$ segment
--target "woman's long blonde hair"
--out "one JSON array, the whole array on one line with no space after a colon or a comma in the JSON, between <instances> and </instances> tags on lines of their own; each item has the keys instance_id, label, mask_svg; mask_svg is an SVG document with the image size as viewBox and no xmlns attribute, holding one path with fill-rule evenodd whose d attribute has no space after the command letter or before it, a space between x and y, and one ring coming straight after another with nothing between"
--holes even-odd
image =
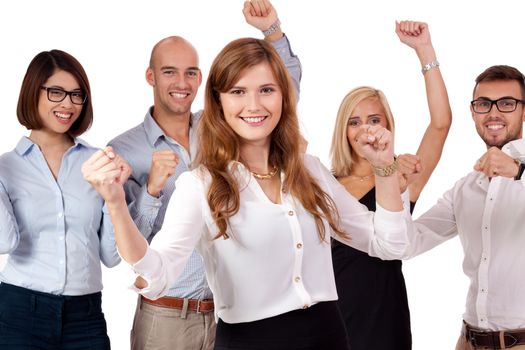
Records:
<instances>
[{"instance_id":1,"label":"woman's long blonde hair","mask_svg":"<svg viewBox=\"0 0 525 350\"><path fill-rule=\"evenodd\" d=\"M336 233L343 234L337 227L338 215L335 205L332 200L319 186L305 167L299 147L300 134L295 105L296 101L294 89L285 66L274 48L266 41L250 38L244 38L230 42L216 57L211 67L205 90L205 105L200 126L200 150L196 161L205 166L211 174L212 179L207 196L213 218L219 230L215 238L218 238L226 234L228 219L237 213L240 205L239 185L227 168L231 162L240 160L240 138L226 122L221 104L220 93L225 92L232 88L246 70L262 63L268 63L282 92L282 115L271 136L269 162L283 171L285 175L283 189L288 192L302 204L305 209L314 217L320 238L324 240L325 234L324 218Z\"/></svg>"},{"instance_id":2,"label":"woman's long blonde hair","mask_svg":"<svg viewBox=\"0 0 525 350\"><path fill-rule=\"evenodd\" d=\"M363 86L351 90L344 98L339 108L333 135L332 139L330 155L331 160L332 172L336 177L342 177L350 175L352 163L352 149L347 137L348 122L354 110L359 103L366 99L375 99L380 102L384 110L387 121L387 129L394 134L394 119L387 100L382 91L371 87Z\"/></svg>"}]
</instances>

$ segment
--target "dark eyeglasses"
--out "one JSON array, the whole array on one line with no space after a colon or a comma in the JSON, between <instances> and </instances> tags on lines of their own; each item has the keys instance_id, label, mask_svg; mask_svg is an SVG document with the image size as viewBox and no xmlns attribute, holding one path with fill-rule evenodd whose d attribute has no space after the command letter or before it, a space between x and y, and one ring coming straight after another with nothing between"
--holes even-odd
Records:
<instances>
[{"instance_id":1,"label":"dark eyeglasses","mask_svg":"<svg viewBox=\"0 0 525 350\"><path fill-rule=\"evenodd\" d=\"M471 101L471 105L473 110L477 113L484 114L489 113L495 103L498 110L503 113L509 113L515 111L517 107L518 103L524 103L525 101L516 99L511 97L505 97L495 100L491 100L486 98L482 98L475 100Z\"/></svg>"},{"instance_id":2,"label":"dark eyeglasses","mask_svg":"<svg viewBox=\"0 0 525 350\"><path fill-rule=\"evenodd\" d=\"M87 99L87 95L80 91L66 91L60 88L50 87L41 86L41 89L46 90L48 100L52 102L61 102L65 99L68 94L72 103L77 105L81 105L85 103Z\"/></svg>"}]
</instances>

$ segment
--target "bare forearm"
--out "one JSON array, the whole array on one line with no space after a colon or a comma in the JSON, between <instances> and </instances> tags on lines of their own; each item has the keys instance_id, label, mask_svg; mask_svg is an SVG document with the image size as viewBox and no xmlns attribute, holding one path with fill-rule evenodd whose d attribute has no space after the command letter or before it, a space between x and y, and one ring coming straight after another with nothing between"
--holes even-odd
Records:
<instances>
[{"instance_id":1,"label":"bare forearm","mask_svg":"<svg viewBox=\"0 0 525 350\"><path fill-rule=\"evenodd\" d=\"M448 95L444 81L439 67L434 67L426 72L424 75L427 100L431 119L429 127L439 130L442 130L446 133L450 127L452 118ZM430 44L417 49L416 52L422 66L437 60L434 47Z\"/></svg>"},{"instance_id":2,"label":"bare forearm","mask_svg":"<svg viewBox=\"0 0 525 350\"><path fill-rule=\"evenodd\" d=\"M108 204L108 209L111 216L115 232L115 237L119 253L126 262L130 264L134 264L143 258L146 253L148 244L136 226L129 212L125 202L120 203L114 203Z\"/></svg>"},{"instance_id":3,"label":"bare forearm","mask_svg":"<svg viewBox=\"0 0 525 350\"><path fill-rule=\"evenodd\" d=\"M398 178L395 173L389 176L375 176L376 198L377 203L382 207L387 210L395 212L403 210L403 206L400 193L399 182Z\"/></svg>"}]
</instances>

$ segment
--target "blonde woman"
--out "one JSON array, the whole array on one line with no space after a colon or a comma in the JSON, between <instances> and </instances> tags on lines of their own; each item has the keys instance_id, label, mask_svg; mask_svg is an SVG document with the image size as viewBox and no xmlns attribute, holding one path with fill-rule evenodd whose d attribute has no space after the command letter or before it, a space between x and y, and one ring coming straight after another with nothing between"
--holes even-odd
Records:
<instances>
[{"instance_id":1,"label":"blonde woman","mask_svg":"<svg viewBox=\"0 0 525 350\"><path fill-rule=\"evenodd\" d=\"M411 349L410 318L405 284L400 260L385 261L334 241L332 249L334 270L339 298L338 302L345 322L352 350L374 349L378 350ZM376 187L373 166L363 155L357 146L356 137L363 126L381 126L394 133L394 119L386 98L381 91L370 87L359 87L348 93L341 103L332 140L331 158L333 173L346 190L372 211L376 210L375 193ZM428 27L425 23L406 21L396 23L396 32L401 42L414 49L422 65L431 120L429 125L420 143L416 156L406 155L398 157L400 172L410 173L417 172L417 176L399 176L400 188L404 190L408 188L411 208L417 200L438 162L451 124L451 113L446 88L438 66Z\"/></svg>"}]
</instances>

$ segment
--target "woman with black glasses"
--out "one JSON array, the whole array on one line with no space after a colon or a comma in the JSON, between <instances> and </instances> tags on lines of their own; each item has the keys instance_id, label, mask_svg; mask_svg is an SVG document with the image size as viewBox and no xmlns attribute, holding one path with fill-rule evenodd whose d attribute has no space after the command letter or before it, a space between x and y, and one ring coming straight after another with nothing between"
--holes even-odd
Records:
<instances>
[{"instance_id":1,"label":"woman with black glasses","mask_svg":"<svg viewBox=\"0 0 525 350\"><path fill-rule=\"evenodd\" d=\"M93 117L89 82L83 68L75 58L63 51L53 50L39 53L30 63L23 81L18 103L17 114L19 122L30 130L29 137L22 137L14 149L0 157L0 254L9 254L5 268L0 274L0 349L110 349L110 344L101 307L101 261L110 268L120 262L115 245L113 227L109 217L103 209L104 201L82 177L80 165L97 150L77 137L90 127Z\"/></svg>"}]
</instances>

